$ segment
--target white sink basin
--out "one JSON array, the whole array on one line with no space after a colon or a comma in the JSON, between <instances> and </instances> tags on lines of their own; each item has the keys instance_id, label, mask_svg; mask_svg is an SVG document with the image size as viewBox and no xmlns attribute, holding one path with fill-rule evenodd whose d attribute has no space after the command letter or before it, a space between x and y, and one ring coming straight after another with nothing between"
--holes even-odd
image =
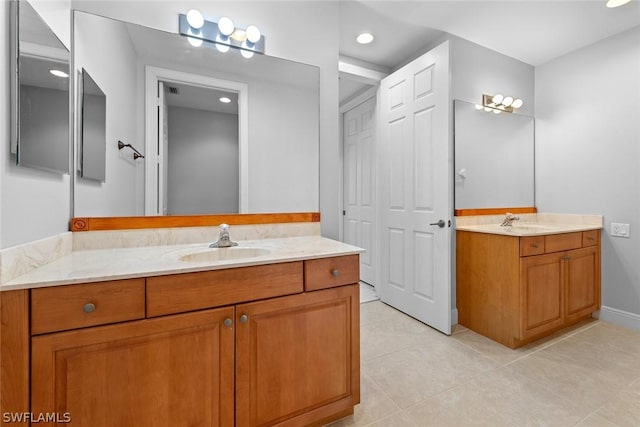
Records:
<instances>
[{"instance_id":1,"label":"white sink basin","mask_svg":"<svg viewBox=\"0 0 640 427\"><path fill-rule=\"evenodd\" d=\"M182 256L178 259L182 260L180 261L191 262L218 261L233 260L258 257L259 256L268 255L271 251L267 249L261 248L233 247L228 248L210 248L197 252L190 253Z\"/></svg>"}]
</instances>

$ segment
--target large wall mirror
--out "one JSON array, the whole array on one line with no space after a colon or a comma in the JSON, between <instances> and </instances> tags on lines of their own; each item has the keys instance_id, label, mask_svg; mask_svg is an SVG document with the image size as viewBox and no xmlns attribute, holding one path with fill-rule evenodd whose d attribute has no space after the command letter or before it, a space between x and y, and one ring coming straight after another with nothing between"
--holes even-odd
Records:
<instances>
[{"instance_id":1,"label":"large wall mirror","mask_svg":"<svg viewBox=\"0 0 640 427\"><path fill-rule=\"evenodd\" d=\"M455 209L474 209L512 207L534 207L534 117L512 113L495 114L492 110L487 112L482 108L478 109L475 104L462 101L454 100L455 184Z\"/></svg>"},{"instance_id":2,"label":"large wall mirror","mask_svg":"<svg viewBox=\"0 0 640 427\"><path fill-rule=\"evenodd\" d=\"M26 0L11 2L11 99L11 151L19 165L60 173L69 173L69 52L41 17Z\"/></svg>"},{"instance_id":3,"label":"large wall mirror","mask_svg":"<svg viewBox=\"0 0 640 427\"><path fill-rule=\"evenodd\" d=\"M74 10L74 72L87 71L105 96L105 134L104 181L88 180L76 173L74 188L74 217L109 216L208 214L221 213L310 212L319 211L319 68L265 55L243 58L237 51L219 52L213 44L193 46L183 36ZM118 140L132 146L118 150ZM134 148L145 157L134 157Z\"/></svg>"}]
</instances>

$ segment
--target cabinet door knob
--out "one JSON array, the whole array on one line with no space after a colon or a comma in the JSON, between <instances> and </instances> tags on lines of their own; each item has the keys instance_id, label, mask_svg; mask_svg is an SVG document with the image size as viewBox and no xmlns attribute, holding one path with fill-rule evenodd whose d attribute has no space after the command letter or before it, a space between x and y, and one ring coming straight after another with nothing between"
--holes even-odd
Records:
<instances>
[{"instance_id":1,"label":"cabinet door knob","mask_svg":"<svg viewBox=\"0 0 640 427\"><path fill-rule=\"evenodd\" d=\"M334 268L335 269L332 269L331 273L334 277L338 277L339 275L340 274L338 269Z\"/></svg>"},{"instance_id":2,"label":"cabinet door knob","mask_svg":"<svg viewBox=\"0 0 640 427\"><path fill-rule=\"evenodd\" d=\"M540 247L539 246L537 243L533 243L532 245L531 243L531 247L536 248Z\"/></svg>"},{"instance_id":3,"label":"cabinet door knob","mask_svg":"<svg viewBox=\"0 0 640 427\"><path fill-rule=\"evenodd\" d=\"M566 261L572 260L570 259L572 258L566 255L562 258L562 259Z\"/></svg>"},{"instance_id":4,"label":"cabinet door knob","mask_svg":"<svg viewBox=\"0 0 640 427\"><path fill-rule=\"evenodd\" d=\"M232 319L228 318L224 319L223 323L225 327L231 327L233 323Z\"/></svg>"},{"instance_id":5,"label":"cabinet door knob","mask_svg":"<svg viewBox=\"0 0 640 427\"><path fill-rule=\"evenodd\" d=\"M83 311L86 313L90 313L94 312L96 307L94 303L86 303L83 307Z\"/></svg>"},{"instance_id":6,"label":"cabinet door knob","mask_svg":"<svg viewBox=\"0 0 640 427\"><path fill-rule=\"evenodd\" d=\"M240 320L241 323L246 324L248 321L248 316L246 314L242 314L244 315L241 315Z\"/></svg>"}]
</instances>

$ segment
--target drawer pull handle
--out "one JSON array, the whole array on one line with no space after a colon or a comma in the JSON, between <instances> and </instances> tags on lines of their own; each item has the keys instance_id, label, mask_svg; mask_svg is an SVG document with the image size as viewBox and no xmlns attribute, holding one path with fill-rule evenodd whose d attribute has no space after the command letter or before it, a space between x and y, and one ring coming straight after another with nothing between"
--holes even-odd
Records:
<instances>
[{"instance_id":1,"label":"drawer pull handle","mask_svg":"<svg viewBox=\"0 0 640 427\"><path fill-rule=\"evenodd\" d=\"M340 273L339 274L339 270L334 268L335 269L332 269L331 273L334 277L338 277Z\"/></svg>"},{"instance_id":2,"label":"drawer pull handle","mask_svg":"<svg viewBox=\"0 0 640 427\"><path fill-rule=\"evenodd\" d=\"M592 237L587 237L587 240L591 241L596 240Z\"/></svg>"},{"instance_id":3,"label":"drawer pull handle","mask_svg":"<svg viewBox=\"0 0 640 427\"><path fill-rule=\"evenodd\" d=\"M572 260L571 259L571 257L567 256L564 256L562 259L566 261Z\"/></svg>"},{"instance_id":4,"label":"drawer pull handle","mask_svg":"<svg viewBox=\"0 0 640 427\"><path fill-rule=\"evenodd\" d=\"M539 246L537 243L533 243L532 245L531 243L531 247L536 248L540 247Z\"/></svg>"},{"instance_id":5,"label":"drawer pull handle","mask_svg":"<svg viewBox=\"0 0 640 427\"><path fill-rule=\"evenodd\" d=\"M246 324L248 321L248 316L246 314L242 314L244 315L241 315L240 320L241 323Z\"/></svg>"},{"instance_id":6,"label":"drawer pull handle","mask_svg":"<svg viewBox=\"0 0 640 427\"><path fill-rule=\"evenodd\" d=\"M231 327L233 323L232 319L228 318L224 319L223 323L225 327Z\"/></svg>"},{"instance_id":7,"label":"drawer pull handle","mask_svg":"<svg viewBox=\"0 0 640 427\"><path fill-rule=\"evenodd\" d=\"M90 313L94 312L96 307L94 303L86 303L83 307L83 311L86 313Z\"/></svg>"}]
</instances>

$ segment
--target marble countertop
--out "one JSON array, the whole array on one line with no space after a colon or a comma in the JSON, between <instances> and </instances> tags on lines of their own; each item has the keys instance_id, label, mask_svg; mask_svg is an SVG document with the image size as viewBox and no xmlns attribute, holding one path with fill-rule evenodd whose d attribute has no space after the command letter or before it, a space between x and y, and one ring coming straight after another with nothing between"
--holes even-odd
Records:
<instances>
[{"instance_id":1,"label":"marble countertop","mask_svg":"<svg viewBox=\"0 0 640 427\"><path fill-rule=\"evenodd\" d=\"M164 275L268 264L362 253L362 249L351 245L318 236L305 236L241 241L238 247L226 249L210 249L206 243L160 246L152 246L128 248L102 249L74 251L54 261L0 285L0 291L35 288L62 285ZM203 252L214 252L217 251L229 251L221 254L219 260L188 261L181 258L197 258ZM236 250L252 252L255 256L233 259L240 252Z\"/></svg>"},{"instance_id":2,"label":"marble countertop","mask_svg":"<svg viewBox=\"0 0 640 427\"><path fill-rule=\"evenodd\" d=\"M498 224L480 224L459 226L455 227L457 231L466 231L522 237L527 236L535 236L576 232L601 229L601 226L584 224L549 224L527 223L521 223L503 227Z\"/></svg>"}]
</instances>

